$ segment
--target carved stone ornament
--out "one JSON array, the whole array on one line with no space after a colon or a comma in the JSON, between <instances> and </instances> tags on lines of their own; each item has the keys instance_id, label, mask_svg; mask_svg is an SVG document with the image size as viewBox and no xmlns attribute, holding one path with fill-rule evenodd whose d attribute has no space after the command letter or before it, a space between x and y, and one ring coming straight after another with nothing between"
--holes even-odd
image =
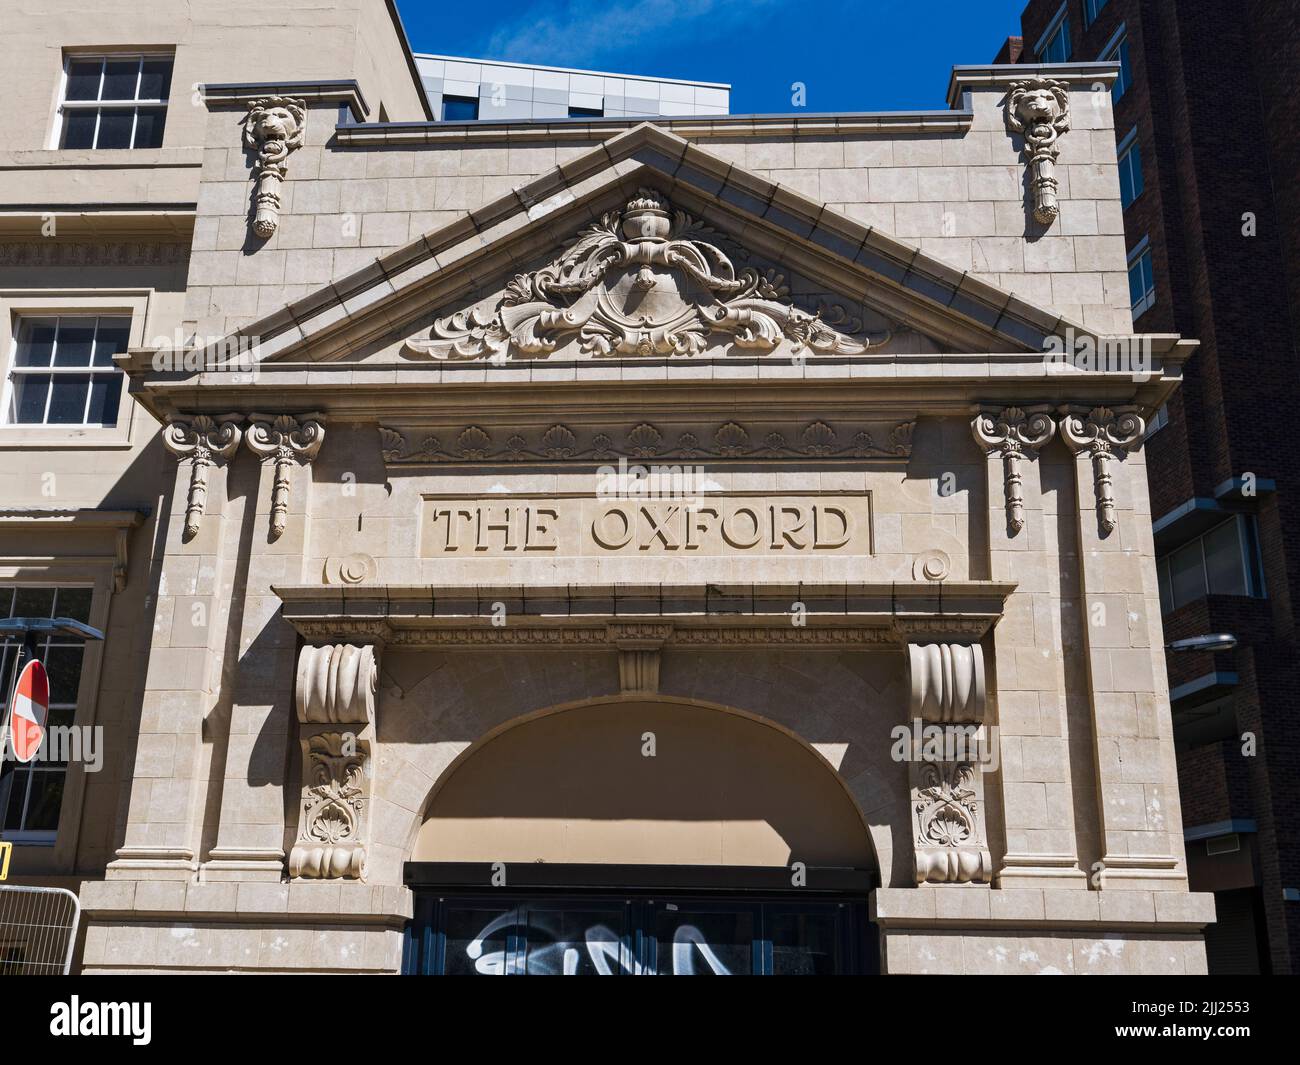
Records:
<instances>
[{"instance_id":1,"label":"carved stone ornament","mask_svg":"<svg viewBox=\"0 0 1300 1065\"><path fill-rule=\"evenodd\" d=\"M161 433L164 446L182 463L190 463L190 476L183 539L188 541L197 534L206 505L208 468L214 464L228 460L235 453L241 439L240 416L232 414L220 416L196 415L191 420L170 419Z\"/></svg>"},{"instance_id":2,"label":"carved stone ornament","mask_svg":"<svg viewBox=\"0 0 1300 1065\"><path fill-rule=\"evenodd\" d=\"M428 338L407 340L406 353L446 360L505 359L511 357L546 357L574 336L587 357L692 356L703 352L714 335L722 334L744 352L767 354L788 340L790 354L849 355L864 353L873 341L859 335L863 324L835 305L811 313L794 306L782 275L748 266L738 269L715 241L718 234L681 210L675 210L660 192L644 187L620 210L611 211L583 231L557 260L531 273L515 275L493 307L476 307L436 319Z\"/></svg>"},{"instance_id":3,"label":"carved stone ornament","mask_svg":"<svg viewBox=\"0 0 1300 1065\"><path fill-rule=\"evenodd\" d=\"M277 229L281 204L280 187L286 175L288 154L303 145L306 116L305 102L297 99L272 97L251 101L244 123L244 142L246 147L256 154L257 189L255 195L255 210L252 228L258 238L269 238Z\"/></svg>"},{"instance_id":4,"label":"carved stone ornament","mask_svg":"<svg viewBox=\"0 0 1300 1065\"><path fill-rule=\"evenodd\" d=\"M252 415L245 439L249 448L264 462L274 462L274 476L271 513L271 540L277 539L284 531L287 515L291 470L295 464L310 463L319 451L324 435L323 414L302 415Z\"/></svg>"},{"instance_id":5,"label":"carved stone ornament","mask_svg":"<svg viewBox=\"0 0 1300 1065\"><path fill-rule=\"evenodd\" d=\"M1112 460L1140 446L1145 430L1145 424L1136 407L1107 408L1097 407L1085 414L1066 408L1062 410L1061 425L1062 437L1074 453L1089 456L1092 461L1099 529L1102 536L1110 535L1117 525L1111 466Z\"/></svg>"},{"instance_id":6,"label":"carved stone ornament","mask_svg":"<svg viewBox=\"0 0 1300 1065\"><path fill-rule=\"evenodd\" d=\"M985 673L982 646L977 644L934 643L930 644L908 643L907 675L909 692L909 712L911 717L934 722L983 722L985 713L986 699Z\"/></svg>"},{"instance_id":7,"label":"carved stone ornament","mask_svg":"<svg viewBox=\"0 0 1300 1065\"><path fill-rule=\"evenodd\" d=\"M356 584L374 579L378 571L377 563L373 556L363 552L354 552L343 556L329 556L324 564L323 577L326 584Z\"/></svg>"},{"instance_id":8,"label":"carved stone ornament","mask_svg":"<svg viewBox=\"0 0 1300 1065\"><path fill-rule=\"evenodd\" d=\"M607 629L608 638L618 650L620 694L656 694L659 690L660 663L663 645L673 635L673 626L666 624L644 623L610 624Z\"/></svg>"},{"instance_id":9,"label":"carved stone ornament","mask_svg":"<svg viewBox=\"0 0 1300 1065\"><path fill-rule=\"evenodd\" d=\"M305 646L300 650L295 688L296 709L301 723L355 723L359 727L374 720L378 665L374 647L369 645L334 644L325 646Z\"/></svg>"},{"instance_id":10,"label":"carved stone ornament","mask_svg":"<svg viewBox=\"0 0 1300 1065\"><path fill-rule=\"evenodd\" d=\"M1067 83L1047 78L1038 77L1012 83L1006 101L1005 119L1008 130L1024 136L1023 154L1029 171L1029 183L1035 220L1048 226L1057 218L1059 211L1057 199L1058 182L1054 175L1054 167L1059 155L1058 138L1070 129L1069 94Z\"/></svg>"},{"instance_id":11,"label":"carved stone ornament","mask_svg":"<svg viewBox=\"0 0 1300 1065\"><path fill-rule=\"evenodd\" d=\"M1031 456L1050 440L1056 429L1047 407L1012 407L1004 408L1000 413L982 412L972 420L972 434L989 457L1002 457L1004 471L1004 487L1008 532L1014 537L1025 525L1021 460Z\"/></svg>"},{"instance_id":12,"label":"carved stone ornament","mask_svg":"<svg viewBox=\"0 0 1300 1065\"><path fill-rule=\"evenodd\" d=\"M983 815L982 772L977 764L961 759L929 761L914 757L910 763L912 822L914 838L915 874L917 884L987 882L991 877L992 863L985 836Z\"/></svg>"},{"instance_id":13,"label":"carved stone ornament","mask_svg":"<svg viewBox=\"0 0 1300 1065\"><path fill-rule=\"evenodd\" d=\"M348 878L363 879L366 871L366 853L363 841L366 816L370 793L370 743L351 732L325 731L303 736L303 792L298 835L289 857L289 876L328 879Z\"/></svg>"},{"instance_id":14,"label":"carved stone ornament","mask_svg":"<svg viewBox=\"0 0 1300 1065\"><path fill-rule=\"evenodd\" d=\"M622 457L645 460L734 460L791 457L895 461L910 457L915 422L839 426L819 420L775 425L747 425L732 421L702 427L697 431L669 430L644 421L615 425L571 428L562 424L522 426L506 432L489 430L478 425L455 425L433 431L379 426L380 450L387 465L413 465L476 462L525 462L606 461Z\"/></svg>"}]
</instances>

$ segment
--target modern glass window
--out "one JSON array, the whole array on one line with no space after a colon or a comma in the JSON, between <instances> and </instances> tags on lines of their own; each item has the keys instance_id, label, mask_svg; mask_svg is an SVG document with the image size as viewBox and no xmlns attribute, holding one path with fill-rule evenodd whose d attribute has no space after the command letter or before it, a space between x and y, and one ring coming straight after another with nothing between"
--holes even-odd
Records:
<instances>
[{"instance_id":1,"label":"modern glass window","mask_svg":"<svg viewBox=\"0 0 1300 1065\"><path fill-rule=\"evenodd\" d=\"M5 424L92 426L112 426L116 424L124 375L113 363L113 356L126 350L131 319L126 316L59 315L22 317L18 320L6 384Z\"/></svg>"},{"instance_id":2,"label":"modern glass window","mask_svg":"<svg viewBox=\"0 0 1300 1065\"><path fill-rule=\"evenodd\" d=\"M173 57L153 55L109 55L98 57L70 56L66 61L63 97L60 106L59 147L67 149L161 148L172 77Z\"/></svg>"},{"instance_id":3,"label":"modern glass window","mask_svg":"<svg viewBox=\"0 0 1300 1065\"><path fill-rule=\"evenodd\" d=\"M56 835L67 770L67 760L54 760L53 755L68 753L64 744L47 744L31 763L20 764L7 756L0 768L0 809L4 838L17 842L38 843L53 842ZM84 654L84 642L57 636L47 636L37 642L37 652L49 675L50 703L46 730L73 725ZM88 623L92 592L90 588L60 587L10 587L0 587L0 617L68 617ZM10 637L0 644L0 705L6 722L20 643Z\"/></svg>"},{"instance_id":4,"label":"modern glass window","mask_svg":"<svg viewBox=\"0 0 1300 1065\"><path fill-rule=\"evenodd\" d=\"M479 116L479 99L475 97L444 96L442 103L442 121L470 121L477 120Z\"/></svg>"},{"instance_id":5,"label":"modern glass window","mask_svg":"<svg viewBox=\"0 0 1300 1065\"><path fill-rule=\"evenodd\" d=\"M1119 72L1112 88L1112 101L1115 105L1123 96L1132 83L1132 74L1129 56L1129 47L1127 36L1123 35L1100 56L1101 60L1119 62Z\"/></svg>"},{"instance_id":6,"label":"modern glass window","mask_svg":"<svg viewBox=\"0 0 1300 1065\"><path fill-rule=\"evenodd\" d=\"M1039 50L1041 63L1062 63L1067 62L1071 54L1071 45L1069 33L1068 19L1064 15L1064 6L1058 16L1058 23L1054 28L1050 28Z\"/></svg>"},{"instance_id":7,"label":"modern glass window","mask_svg":"<svg viewBox=\"0 0 1300 1065\"><path fill-rule=\"evenodd\" d=\"M857 903L792 899L697 898L673 893L651 899L593 896L573 897L441 897L419 893L405 952L404 970L409 973L451 975L825 975L871 971L875 966L865 935L865 908Z\"/></svg>"},{"instance_id":8,"label":"modern glass window","mask_svg":"<svg viewBox=\"0 0 1300 1065\"><path fill-rule=\"evenodd\" d=\"M568 108L568 116L572 118L595 117L603 117L604 113L602 108L592 108L578 107L570 105Z\"/></svg>"},{"instance_id":9,"label":"modern glass window","mask_svg":"<svg viewBox=\"0 0 1300 1065\"><path fill-rule=\"evenodd\" d=\"M1148 240L1144 237L1137 247L1128 256L1128 273L1132 314L1135 319L1155 304L1155 291L1151 252Z\"/></svg>"},{"instance_id":10,"label":"modern glass window","mask_svg":"<svg viewBox=\"0 0 1300 1065\"><path fill-rule=\"evenodd\" d=\"M1084 21L1085 27L1091 27L1097 19L1100 13L1107 4L1108 0L1083 0Z\"/></svg>"},{"instance_id":11,"label":"modern glass window","mask_svg":"<svg viewBox=\"0 0 1300 1065\"><path fill-rule=\"evenodd\" d=\"M1125 209L1142 193L1144 186L1141 157L1134 130L1120 145L1118 163L1122 207Z\"/></svg>"},{"instance_id":12,"label":"modern glass window","mask_svg":"<svg viewBox=\"0 0 1300 1065\"><path fill-rule=\"evenodd\" d=\"M1250 515L1235 515L1204 534L1157 559L1162 611L1166 613L1208 595L1263 596L1263 584L1254 521Z\"/></svg>"}]
</instances>

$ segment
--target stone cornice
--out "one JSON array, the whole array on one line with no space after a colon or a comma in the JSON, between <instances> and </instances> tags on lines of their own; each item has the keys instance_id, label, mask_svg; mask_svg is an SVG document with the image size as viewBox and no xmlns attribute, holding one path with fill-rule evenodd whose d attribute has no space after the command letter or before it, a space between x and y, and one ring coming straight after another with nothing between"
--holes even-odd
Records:
<instances>
[{"instance_id":1,"label":"stone cornice","mask_svg":"<svg viewBox=\"0 0 1300 1065\"><path fill-rule=\"evenodd\" d=\"M942 637L964 641L977 640L996 624L1015 583L975 581L856 584L628 585L533 587L364 585L348 587L313 585L272 586L282 601L281 615L310 642L378 643L393 646L616 646L630 637L628 626L655 625L655 637L664 643L768 645L879 645L893 649L907 640ZM791 610L794 603L804 603L807 625L794 625Z\"/></svg>"},{"instance_id":2,"label":"stone cornice","mask_svg":"<svg viewBox=\"0 0 1300 1065\"><path fill-rule=\"evenodd\" d=\"M347 105L358 120L363 120L369 115L369 109L358 83L354 78L316 81L274 81L251 83L205 83L198 87L205 105L247 109L251 103L263 98L278 97L291 97L302 100L309 106L327 104Z\"/></svg>"},{"instance_id":3,"label":"stone cornice","mask_svg":"<svg viewBox=\"0 0 1300 1065\"><path fill-rule=\"evenodd\" d=\"M959 65L953 67L946 96L950 107L957 107L960 100L965 105L964 94L972 89L1009 87L1011 83L1029 78L1044 77L1068 83L1075 88L1088 88L1097 83L1108 89L1119 74L1119 64L1113 61L1055 64L1023 64Z\"/></svg>"},{"instance_id":4,"label":"stone cornice","mask_svg":"<svg viewBox=\"0 0 1300 1065\"><path fill-rule=\"evenodd\" d=\"M254 378L218 369L193 373L148 371L149 351L136 350L118 358L119 364L133 361L147 382L137 397L156 417L273 409L315 409L343 421L375 420L398 427L458 418L480 419L476 405L508 406L507 420L594 423L605 417L648 420L720 404L735 420L764 418L772 414L832 421L910 419L920 415L969 416L972 406L1049 404L1136 405L1152 411L1167 401L1181 378L1181 366L1195 349L1195 342L1154 337L1150 380L1137 384L1130 373L1089 371L1046 365L1042 355L1033 353L854 356L805 360L731 357L683 361L632 359L504 364L433 363L273 362L258 365Z\"/></svg>"},{"instance_id":5,"label":"stone cornice","mask_svg":"<svg viewBox=\"0 0 1300 1065\"><path fill-rule=\"evenodd\" d=\"M891 134L951 132L958 135L971 129L972 115L968 108L951 110L845 113L817 113L658 117L654 123L691 142L724 138L820 137L875 133ZM414 146L424 144L465 144L574 141L600 142L646 121L642 116L629 118L521 120L481 120L459 123L438 122L364 123L337 126L335 133L339 146Z\"/></svg>"}]
</instances>

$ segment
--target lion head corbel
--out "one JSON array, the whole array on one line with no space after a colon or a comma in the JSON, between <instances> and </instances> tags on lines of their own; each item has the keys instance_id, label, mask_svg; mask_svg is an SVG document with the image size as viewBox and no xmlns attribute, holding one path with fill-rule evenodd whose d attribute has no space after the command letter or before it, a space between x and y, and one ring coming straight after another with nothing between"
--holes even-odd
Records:
<instances>
[{"instance_id":1,"label":"lion head corbel","mask_svg":"<svg viewBox=\"0 0 1300 1065\"><path fill-rule=\"evenodd\" d=\"M306 118L305 101L279 97L270 97L250 102L248 113L244 121L243 136L245 146L256 154L257 184L253 229L257 236L267 238L277 230L280 206L280 186L287 173L286 161L289 154L303 144Z\"/></svg>"},{"instance_id":2,"label":"lion head corbel","mask_svg":"<svg viewBox=\"0 0 1300 1065\"><path fill-rule=\"evenodd\" d=\"M1068 86L1064 82L1042 77L1013 82L1006 98L1006 124L1009 131L1023 136L1024 143L1022 151L1028 166L1035 219L1046 225L1054 221L1059 212L1057 197L1058 184L1053 172L1059 153L1058 140L1070 127Z\"/></svg>"}]
</instances>

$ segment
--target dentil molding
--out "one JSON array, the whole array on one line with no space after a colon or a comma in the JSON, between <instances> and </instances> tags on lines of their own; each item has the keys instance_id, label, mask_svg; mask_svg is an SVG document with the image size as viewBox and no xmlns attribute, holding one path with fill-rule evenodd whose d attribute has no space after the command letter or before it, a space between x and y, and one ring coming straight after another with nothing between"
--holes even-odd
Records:
<instances>
[{"instance_id":1,"label":"dentil molding","mask_svg":"<svg viewBox=\"0 0 1300 1065\"><path fill-rule=\"evenodd\" d=\"M213 417L201 414L188 420L170 419L161 432L164 445L180 463L190 463L190 477L183 539L190 540L197 534L206 505L208 468L212 465L225 462L234 454L241 440L240 415L234 414Z\"/></svg>"},{"instance_id":2,"label":"dentil molding","mask_svg":"<svg viewBox=\"0 0 1300 1065\"><path fill-rule=\"evenodd\" d=\"M1057 197L1058 183L1054 175L1054 167L1059 155L1058 139L1070 129L1069 90L1065 82L1041 77L1012 82L1006 99L1005 118L1007 127L1011 132L1024 135L1022 153L1027 164L1034 217L1040 224L1049 225L1058 217L1059 209Z\"/></svg>"},{"instance_id":3,"label":"dentil molding","mask_svg":"<svg viewBox=\"0 0 1300 1065\"><path fill-rule=\"evenodd\" d=\"M256 236L263 239L269 238L277 230L281 203L280 190L287 173L287 159L290 153L303 145L306 117L306 106L304 100L281 97L271 97L251 102L244 123L244 143L256 156L257 187L252 228Z\"/></svg>"}]
</instances>

